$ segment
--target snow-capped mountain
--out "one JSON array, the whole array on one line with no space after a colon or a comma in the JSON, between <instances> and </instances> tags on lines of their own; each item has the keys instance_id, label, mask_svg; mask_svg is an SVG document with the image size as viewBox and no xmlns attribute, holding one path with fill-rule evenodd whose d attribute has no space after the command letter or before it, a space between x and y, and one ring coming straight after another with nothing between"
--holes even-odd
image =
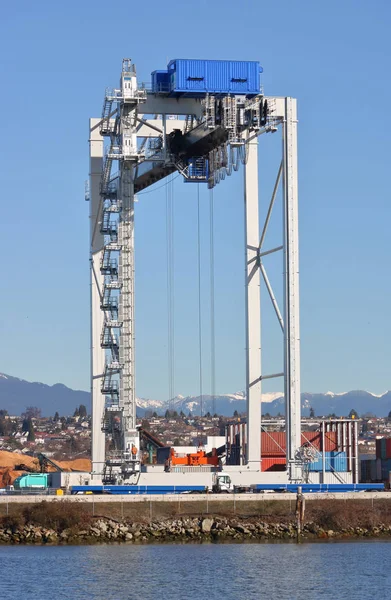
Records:
<instances>
[{"instance_id":1,"label":"snow-capped mountain","mask_svg":"<svg viewBox=\"0 0 391 600\"><path fill-rule=\"evenodd\" d=\"M309 416L312 407L316 416L326 416L332 414L339 416L347 416L353 408L360 415L371 413L377 416L387 416L391 409L391 390L379 395L360 390L341 393L328 392L324 393L311 393L305 392L301 394L302 416ZM201 411L201 396L179 396L170 401L161 402L143 399L137 400L138 412L142 417L146 411L156 412L159 416L164 414L167 409L174 410L178 412L183 411L186 415L190 412L194 415L199 415ZM213 404L213 398L209 395L202 395L202 414L209 412L225 416L232 416L234 412L243 413L246 409L245 396L243 391L233 394L217 395ZM262 414L269 413L272 417L285 412L283 392L262 394Z\"/></svg>"},{"instance_id":2,"label":"snow-capped mountain","mask_svg":"<svg viewBox=\"0 0 391 600\"><path fill-rule=\"evenodd\" d=\"M231 416L235 411L242 412L245 410L245 395L243 391L232 394L216 395L213 402L213 397L209 395L197 396L190 396L186 397L179 395L174 398L170 401L161 401L141 399L137 399L138 414L145 414L145 411L151 411L160 414L164 414L167 409L188 414L189 412L193 415L199 415L201 412L201 400L202 402L202 413L206 414L207 412L214 413L225 416ZM283 397L283 395L280 391L275 393L267 393L262 395L262 402L268 405L274 401Z\"/></svg>"},{"instance_id":3,"label":"snow-capped mountain","mask_svg":"<svg viewBox=\"0 0 391 600\"><path fill-rule=\"evenodd\" d=\"M53 415L57 411L62 415L72 415L77 406L84 404L90 412L91 403L89 392L71 389L62 384L56 384L52 386L37 382L29 382L19 378L0 373L0 409L5 409L11 414L18 415L25 411L27 406L36 406L40 408L43 416ZM371 413L377 416L387 416L391 409L391 390L379 395L366 391L359 390L340 393L335 393L330 391L323 393L302 393L301 397L302 411L303 416L308 416L312 407L317 417L334 413L338 416L347 416L352 408L360 415ZM146 412L164 415L167 409L197 415L201 414L201 396L183 396L179 395L169 401L141 398L137 398L137 412L140 417L144 416ZM245 413L246 405L244 392L231 393L216 395L214 401L210 395L202 395L202 414L209 412L225 416L232 416L234 412ZM284 415L284 399L282 391L262 394L262 412L275 416L279 413Z\"/></svg>"}]
</instances>

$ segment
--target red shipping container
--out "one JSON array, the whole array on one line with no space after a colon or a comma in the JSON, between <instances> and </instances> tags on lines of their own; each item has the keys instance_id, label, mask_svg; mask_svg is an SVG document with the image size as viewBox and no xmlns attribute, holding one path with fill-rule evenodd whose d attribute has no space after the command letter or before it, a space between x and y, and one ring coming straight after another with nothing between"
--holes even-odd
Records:
<instances>
[{"instance_id":1,"label":"red shipping container","mask_svg":"<svg viewBox=\"0 0 391 600\"><path fill-rule=\"evenodd\" d=\"M376 458L381 459L381 439L376 439Z\"/></svg>"},{"instance_id":2,"label":"red shipping container","mask_svg":"<svg viewBox=\"0 0 391 600\"><path fill-rule=\"evenodd\" d=\"M391 438L387 438L386 441L386 457L387 459L391 459Z\"/></svg>"},{"instance_id":3,"label":"red shipping container","mask_svg":"<svg viewBox=\"0 0 391 600\"><path fill-rule=\"evenodd\" d=\"M261 438L261 448L262 456L286 456L286 439L285 432L268 432L262 431ZM302 432L301 441L301 445L310 444L321 450L322 442L322 434L318 432ZM325 447L324 449L326 452L337 451L337 436L336 432L325 432Z\"/></svg>"},{"instance_id":4,"label":"red shipping container","mask_svg":"<svg viewBox=\"0 0 391 600\"><path fill-rule=\"evenodd\" d=\"M261 465L261 472L270 471L282 471L286 470L286 457L269 457L267 458L262 458Z\"/></svg>"},{"instance_id":5,"label":"red shipping container","mask_svg":"<svg viewBox=\"0 0 391 600\"><path fill-rule=\"evenodd\" d=\"M310 443L314 446L319 450L323 449L322 448L322 432L302 432L302 440L301 438L302 445ZM337 432L325 432L324 439L324 451L329 452L338 450L337 445Z\"/></svg>"},{"instance_id":6,"label":"red shipping container","mask_svg":"<svg viewBox=\"0 0 391 600\"><path fill-rule=\"evenodd\" d=\"M262 455L286 455L286 439L285 432L268 432L262 431L261 436L261 447Z\"/></svg>"},{"instance_id":7,"label":"red shipping container","mask_svg":"<svg viewBox=\"0 0 391 600\"><path fill-rule=\"evenodd\" d=\"M337 432L326 432L325 435L325 446L324 450L327 452L338 451Z\"/></svg>"}]
</instances>

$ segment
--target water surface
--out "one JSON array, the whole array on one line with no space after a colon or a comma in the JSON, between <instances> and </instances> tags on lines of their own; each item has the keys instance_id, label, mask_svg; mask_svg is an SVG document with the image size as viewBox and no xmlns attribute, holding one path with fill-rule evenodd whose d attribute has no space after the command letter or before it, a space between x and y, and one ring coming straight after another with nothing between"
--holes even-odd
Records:
<instances>
[{"instance_id":1,"label":"water surface","mask_svg":"<svg viewBox=\"0 0 391 600\"><path fill-rule=\"evenodd\" d=\"M374 541L350 543L259 544L113 545L49 547L15 546L0 547L1 599L18 600L25 598L32 600L54 599L81 600L153 600L232 600L261 599L267 600L358 599L362 600L391 598L391 542Z\"/></svg>"}]
</instances>

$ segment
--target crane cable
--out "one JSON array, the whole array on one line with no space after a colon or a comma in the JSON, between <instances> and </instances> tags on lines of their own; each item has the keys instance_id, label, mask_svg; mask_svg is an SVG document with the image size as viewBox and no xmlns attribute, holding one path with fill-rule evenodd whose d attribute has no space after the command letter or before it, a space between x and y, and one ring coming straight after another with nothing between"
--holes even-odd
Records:
<instances>
[{"instance_id":1,"label":"crane cable","mask_svg":"<svg viewBox=\"0 0 391 600\"><path fill-rule=\"evenodd\" d=\"M168 187L170 183L171 183L181 176L181 173L178 173L174 178L172 174L170 177L172 178L165 183L157 187L152 187L152 189L145 191L137 192L137 196L153 193L158 190L163 188L164 187Z\"/></svg>"},{"instance_id":2,"label":"crane cable","mask_svg":"<svg viewBox=\"0 0 391 600\"><path fill-rule=\"evenodd\" d=\"M199 353L199 377L200 399L200 410L201 418L203 415L203 384L202 361L202 326L201 303L201 237L200 232L201 228L200 223L200 184L197 182L197 241L198 251L197 255L198 259L198 331Z\"/></svg>"},{"instance_id":3,"label":"crane cable","mask_svg":"<svg viewBox=\"0 0 391 600\"><path fill-rule=\"evenodd\" d=\"M175 363L175 307L174 301L175 299L174 290L174 261L175 257L174 250L174 234L175 230L174 213L174 190L173 177L171 174L170 178L170 182L168 187L169 191L171 210L171 267L170 272L171 278L170 283L171 309L171 390L170 397L173 403L175 395L175 373L174 369Z\"/></svg>"},{"instance_id":4,"label":"crane cable","mask_svg":"<svg viewBox=\"0 0 391 600\"><path fill-rule=\"evenodd\" d=\"M175 388L174 381L175 340L174 331L174 273L174 205L173 182L174 178L170 175L165 189L166 193L166 250L167 272L167 346L168 368L168 391L169 409L173 409L174 389Z\"/></svg>"},{"instance_id":5,"label":"crane cable","mask_svg":"<svg viewBox=\"0 0 391 600\"><path fill-rule=\"evenodd\" d=\"M212 415L216 414L216 378L215 355L215 278L214 255L214 206L213 187L210 191L209 205L210 211L210 343L211 373L211 385L212 407Z\"/></svg>"}]
</instances>

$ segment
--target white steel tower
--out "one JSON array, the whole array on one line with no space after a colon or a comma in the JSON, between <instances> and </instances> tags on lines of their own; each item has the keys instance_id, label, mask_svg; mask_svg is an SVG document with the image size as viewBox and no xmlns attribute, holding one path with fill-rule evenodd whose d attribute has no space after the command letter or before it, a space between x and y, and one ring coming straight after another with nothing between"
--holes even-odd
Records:
<instances>
[{"instance_id":1,"label":"white steel tower","mask_svg":"<svg viewBox=\"0 0 391 600\"><path fill-rule=\"evenodd\" d=\"M92 448L93 470L99 479L103 471L107 480L119 481L128 478L140 470L139 443L136 427L134 339L134 180L135 166L139 160L136 129L138 105L146 100L146 93L138 89L135 68L129 59L124 59L119 89L107 90L105 96L102 117L97 124L93 119L91 130L95 132L99 125L99 135L109 138L109 142L99 176L99 202L96 187L97 173L91 170L91 190L94 185L94 192L91 196L92 254L91 264L92 274L92 362L93 426L94 430ZM109 452L105 452L105 431L112 433L112 447ZM98 345L98 332L100 328L100 351ZM101 157L103 145L100 141L99 150ZM118 170L113 173L113 164L117 164ZM99 171L97 163L94 168Z\"/></svg>"}]
</instances>

